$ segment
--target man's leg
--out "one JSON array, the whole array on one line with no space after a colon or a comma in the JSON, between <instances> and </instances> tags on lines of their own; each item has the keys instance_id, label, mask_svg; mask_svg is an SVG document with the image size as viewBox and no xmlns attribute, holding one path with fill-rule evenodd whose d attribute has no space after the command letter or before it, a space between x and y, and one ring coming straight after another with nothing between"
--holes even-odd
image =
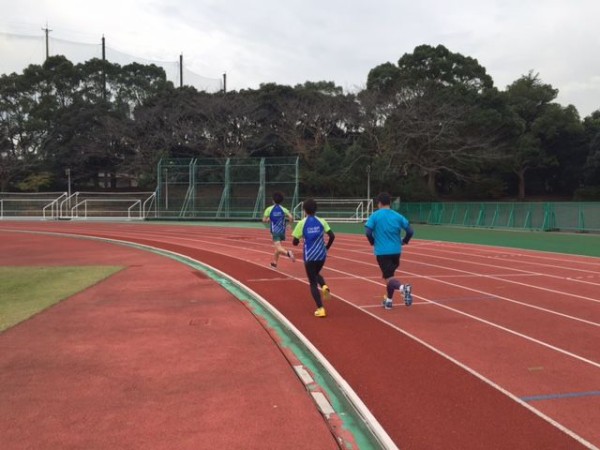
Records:
<instances>
[{"instance_id":1,"label":"man's leg","mask_svg":"<svg viewBox=\"0 0 600 450\"><path fill-rule=\"evenodd\" d=\"M288 257L293 261L291 262L295 262L295 258L293 252L284 248L280 240L276 240L275 242L274 240L275 249L274 253L273 262L270 264L274 267L277 267L278 260L281 255L284 255Z\"/></svg>"},{"instance_id":2,"label":"man's leg","mask_svg":"<svg viewBox=\"0 0 600 450\"><path fill-rule=\"evenodd\" d=\"M320 273L321 268L320 270L319 268L319 272L317 275L317 280L318 286L320 286L323 298L324 299L328 299L330 296L330 290L324 278Z\"/></svg>"},{"instance_id":3,"label":"man's leg","mask_svg":"<svg viewBox=\"0 0 600 450\"><path fill-rule=\"evenodd\" d=\"M324 261L309 261L305 263L305 268L307 276L309 281L311 294L315 302L317 309L314 314L318 317L325 317L326 313L323 305L320 291L318 287L320 281L325 281L319 274L320 271L323 266Z\"/></svg>"}]
</instances>

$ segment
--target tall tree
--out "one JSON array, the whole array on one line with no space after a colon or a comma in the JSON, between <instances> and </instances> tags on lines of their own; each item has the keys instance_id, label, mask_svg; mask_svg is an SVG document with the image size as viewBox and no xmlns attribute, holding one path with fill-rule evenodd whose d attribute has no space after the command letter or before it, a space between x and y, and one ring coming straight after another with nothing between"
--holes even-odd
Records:
<instances>
[{"instance_id":1,"label":"tall tree","mask_svg":"<svg viewBox=\"0 0 600 450\"><path fill-rule=\"evenodd\" d=\"M505 92L506 99L513 114L513 119L517 129L507 153L509 169L518 177L518 199L524 199L526 194L526 174L533 169L546 168L558 163L556 155L550 152L546 142L556 136L557 130L554 125L556 118L561 115L565 115L561 107L553 102L558 94L558 90L540 80L539 75L530 72L509 85ZM575 117L572 111L566 111L566 115L572 116L566 120L572 123Z\"/></svg>"},{"instance_id":2,"label":"tall tree","mask_svg":"<svg viewBox=\"0 0 600 450\"><path fill-rule=\"evenodd\" d=\"M584 179L587 186L596 186L600 191L600 109L595 111L589 116L585 118L583 123L584 131L588 145L588 152L584 168Z\"/></svg>"},{"instance_id":3,"label":"tall tree","mask_svg":"<svg viewBox=\"0 0 600 450\"><path fill-rule=\"evenodd\" d=\"M492 156L498 144L499 127L487 119L485 96L495 96L492 79L475 59L451 52L442 45L435 47L424 45L415 48L414 53L402 55L395 70L389 63L375 68L370 72L367 86L376 91L384 102L375 120L384 121L382 140L384 140L389 162L388 166L398 172L401 166L406 171L416 171L426 177L430 194L435 196L437 192L437 179L442 172L449 172L460 178L467 178L473 166Z\"/></svg>"},{"instance_id":4,"label":"tall tree","mask_svg":"<svg viewBox=\"0 0 600 450\"><path fill-rule=\"evenodd\" d=\"M30 144L30 137L28 130L29 111L34 100L25 92L19 75L13 74L0 76L0 191L7 191L10 182L21 174L27 167L28 161L35 157L35 149Z\"/></svg>"},{"instance_id":5,"label":"tall tree","mask_svg":"<svg viewBox=\"0 0 600 450\"><path fill-rule=\"evenodd\" d=\"M42 169L43 155L43 148L47 141L51 127L56 123L56 117L59 111L73 102L73 85L76 81L76 74L72 64L63 57L56 56L47 59L43 66L35 65L28 66L21 75L15 74L0 77L0 103L1 163L0 183L3 189L7 189L9 182Z\"/></svg>"}]
</instances>

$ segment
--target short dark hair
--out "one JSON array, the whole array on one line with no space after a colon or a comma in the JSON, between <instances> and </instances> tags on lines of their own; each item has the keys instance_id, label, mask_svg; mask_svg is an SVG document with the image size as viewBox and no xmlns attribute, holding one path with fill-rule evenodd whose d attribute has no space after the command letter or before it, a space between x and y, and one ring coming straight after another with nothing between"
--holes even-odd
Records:
<instances>
[{"instance_id":1,"label":"short dark hair","mask_svg":"<svg viewBox=\"0 0 600 450\"><path fill-rule=\"evenodd\" d=\"M391 197L389 193L385 192L380 192L376 199L377 202L382 204L383 205L390 205L391 203Z\"/></svg>"},{"instance_id":2,"label":"short dark hair","mask_svg":"<svg viewBox=\"0 0 600 450\"><path fill-rule=\"evenodd\" d=\"M281 192L277 191L273 193L272 198L275 203L278 204L282 203L284 199L284 195Z\"/></svg>"},{"instance_id":3,"label":"short dark hair","mask_svg":"<svg viewBox=\"0 0 600 450\"><path fill-rule=\"evenodd\" d=\"M306 213L306 214L313 215L316 213L317 209L317 203L313 198L309 198L303 201L303 208Z\"/></svg>"}]
</instances>

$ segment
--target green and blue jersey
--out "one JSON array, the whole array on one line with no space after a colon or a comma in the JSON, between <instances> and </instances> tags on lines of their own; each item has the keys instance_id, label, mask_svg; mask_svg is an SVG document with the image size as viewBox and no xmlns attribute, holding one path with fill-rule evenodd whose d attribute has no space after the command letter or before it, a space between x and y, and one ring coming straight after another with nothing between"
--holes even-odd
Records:
<instances>
[{"instance_id":1,"label":"green and blue jersey","mask_svg":"<svg viewBox=\"0 0 600 450\"><path fill-rule=\"evenodd\" d=\"M298 222L292 234L293 238L304 239L303 249L304 257L304 261L323 261L326 259L327 253L326 245L324 239L324 235L330 231L330 226L325 220L318 217L309 215Z\"/></svg>"},{"instance_id":2,"label":"green and blue jersey","mask_svg":"<svg viewBox=\"0 0 600 450\"><path fill-rule=\"evenodd\" d=\"M263 216L264 218L268 217L270 221L270 230L273 235L285 235L286 227L286 222L287 218L290 214L288 210L284 207L278 204L276 204L266 208Z\"/></svg>"}]
</instances>

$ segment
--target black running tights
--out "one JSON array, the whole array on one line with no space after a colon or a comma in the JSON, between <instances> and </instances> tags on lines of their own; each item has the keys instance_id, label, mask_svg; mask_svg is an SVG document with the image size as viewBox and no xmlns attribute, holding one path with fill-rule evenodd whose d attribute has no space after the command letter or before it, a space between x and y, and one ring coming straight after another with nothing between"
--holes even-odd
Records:
<instances>
[{"instance_id":1,"label":"black running tights","mask_svg":"<svg viewBox=\"0 0 600 450\"><path fill-rule=\"evenodd\" d=\"M324 279L321 275L320 272L324 265L325 260L320 261L305 261L305 268L310 285L311 294L318 308L324 307L323 306L320 290L319 292L319 286L322 286L326 284Z\"/></svg>"}]
</instances>

